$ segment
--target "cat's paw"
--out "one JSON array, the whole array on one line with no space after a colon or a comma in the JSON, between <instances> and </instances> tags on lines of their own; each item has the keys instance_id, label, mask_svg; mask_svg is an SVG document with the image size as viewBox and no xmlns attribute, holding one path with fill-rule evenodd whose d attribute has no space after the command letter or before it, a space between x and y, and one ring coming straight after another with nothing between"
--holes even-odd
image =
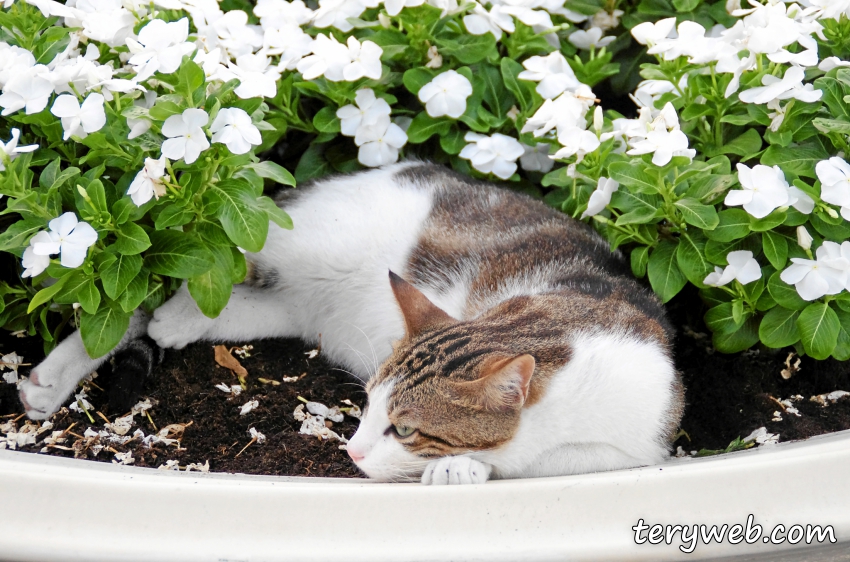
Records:
<instances>
[{"instance_id":1,"label":"cat's paw","mask_svg":"<svg viewBox=\"0 0 850 562\"><path fill-rule=\"evenodd\" d=\"M152 319L148 326L148 335L155 340L159 347L181 349L187 345L204 338L211 325L213 320L203 315L192 297L184 286L168 301L154 311Z\"/></svg>"},{"instance_id":2,"label":"cat's paw","mask_svg":"<svg viewBox=\"0 0 850 562\"><path fill-rule=\"evenodd\" d=\"M426 468L421 480L422 484L430 485L482 484L488 480L491 472L491 466L465 456L449 456L432 461Z\"/></svg>"},{"instance_id":3,"label":"cat's paw","mask_svg":"<svg viewBox=\"0 0 850 562\"><path fill-rule=\"evenodd\" d=\"M39 420L46 419L59 410L68 397L72 394L79 381L96 368L85 352L81 342L70 341L58 347L41 363L32 370L29 377L20 384L19 397L30 419Z\"/></svg>"}]
</instances>

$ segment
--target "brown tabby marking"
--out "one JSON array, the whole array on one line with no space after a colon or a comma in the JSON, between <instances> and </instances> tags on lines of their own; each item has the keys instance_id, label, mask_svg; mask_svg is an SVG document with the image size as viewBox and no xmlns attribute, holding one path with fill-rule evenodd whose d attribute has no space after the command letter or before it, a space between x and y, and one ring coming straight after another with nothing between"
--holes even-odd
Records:
<instances>
[{"instance_id":1,"label":"brown tabby marking","mask_svg":"<svg viewBox=\"0 0 850 562\"><path fill-rule=\"evenodd\" d=\"M414 284L426 282L447 288L458 280L451 277L472 271L464 321L451 318L428 301L418 290L397 278L392 284L406 321L407 332L378 374L369 382L369 389L391 378L396 381L388 401L390 422L418 429L412 435L399 441L411 452L429 458L494 448L510 440L517 429L522 407L540 401L552 375L571 359L569 342L574 334L601 331L627 334L668 347L672 332L658 299L631 278L620 254L611 252L606 242L588 227L526 197L462 177L439 166L422 165L400 171L398 180L421 186L439 184L434 196L434 207L408 263L407 276ZM468 384L487 375L488 366L526 354L534 358L534 370L526 398L517 404L494 407L469 398ZM490 309L489 299L513 280L547 270L551 289L541 294L512 297ZM674 432L682 415L681 384L677 379L674 385L676 397L668 415ZM502 386L494 386L492 392L504 391Z\"/></svg>"}]
</instances>

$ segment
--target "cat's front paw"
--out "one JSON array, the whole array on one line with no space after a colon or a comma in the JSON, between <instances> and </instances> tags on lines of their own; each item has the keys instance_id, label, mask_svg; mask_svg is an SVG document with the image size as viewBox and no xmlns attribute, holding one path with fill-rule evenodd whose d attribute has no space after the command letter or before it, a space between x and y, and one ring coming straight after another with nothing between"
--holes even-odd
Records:
<instances>
[{"instance_id":1,"label":"cat's front paw","mask_svg":"<svg viewBox=\"0 0 850 562\"><path fill-rule=\"evenodd\" d=\"M204 338L213 320L203 315L192 297L184 286L168 301L154 311L152 319L148 326L148 335L155 340L159 347L181 349L187 345Z\"/></svg>"},{"instance_id":2,"label":"cat's front paw","mask_svg":"<svg viewBox=\"0 0 850 562\"><path fill-rule=\"evenodd\" d=\"M92 362L85 353L81 342L72 341L55 350L41 363L32 370L29 377L20 384L19 391L19 397L30 419L39 420L46 419L61 408L64 402L73 392L79 381L91 372L95 367Z\"/></svg>"},{"instance_id":3,"label":"cat's front paw","mask_svg":"<svg viewBox=\"0 0 850 562\"><path fill-rule=\"evenodd\" d=\"M482 484L488 480L491 472L491 466L465 456L449 456L432 461L426 468L421 480L422 484L429 485Z\"/></svg>"}]
</instances>

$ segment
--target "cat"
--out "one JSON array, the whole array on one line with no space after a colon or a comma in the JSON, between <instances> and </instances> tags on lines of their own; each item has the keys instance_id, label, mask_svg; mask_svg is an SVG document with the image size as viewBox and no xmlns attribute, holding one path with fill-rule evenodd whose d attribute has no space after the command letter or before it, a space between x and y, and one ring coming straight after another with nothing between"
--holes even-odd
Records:
<instances>
[{"instance_id":1,"label":"cat","mask_svg":"<svg viewBox=\"0 0 850 562\"><path fill-rule=\"evenodd\" d=\"M246 283L235 286L229 303L216 320L203 316L184 287L150 316L138 311L118 349L147 334L163 348L180 348L199 340L244 340L296 336L315 343L320 335L323 354L367 383L368 403L359 428L346 447L351 458L367 476L384 481L420 481L425 484L481 484L489 479L566 475L649 465L664 461L683 412L683 388L671 357L672 330L660 301L632 277L622 256L588 226L524 195L458 174L438 165L413 161L321 180L279 193L276 201L290 213L296 228L289 232L272 225L264 249L248 256L249 272ZM19 394L31 419L44 419L56 411L81 379L107 358L89 359L77 332L65 339L24 381Z\"/></svg>"}]
</instances>

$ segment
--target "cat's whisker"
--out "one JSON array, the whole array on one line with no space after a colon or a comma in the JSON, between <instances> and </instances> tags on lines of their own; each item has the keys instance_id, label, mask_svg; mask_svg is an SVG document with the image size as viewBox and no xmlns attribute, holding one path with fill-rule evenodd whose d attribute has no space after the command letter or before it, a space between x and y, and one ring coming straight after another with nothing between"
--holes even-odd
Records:
<instances>
[{"instance_id":1,"label":"cat's whisker","mask_svg":"<svg viewBox=\"0 0 850 562\"><path fill-rule=\"evenodd\" d=\"M380 366L375 349L369 337L364 330L362 330L359 326L349 323L354 328L361 332L366 340L371 350L373 358L374 368L372 375L373 377L378 371Z\"/></svg>"}]
</instances>

